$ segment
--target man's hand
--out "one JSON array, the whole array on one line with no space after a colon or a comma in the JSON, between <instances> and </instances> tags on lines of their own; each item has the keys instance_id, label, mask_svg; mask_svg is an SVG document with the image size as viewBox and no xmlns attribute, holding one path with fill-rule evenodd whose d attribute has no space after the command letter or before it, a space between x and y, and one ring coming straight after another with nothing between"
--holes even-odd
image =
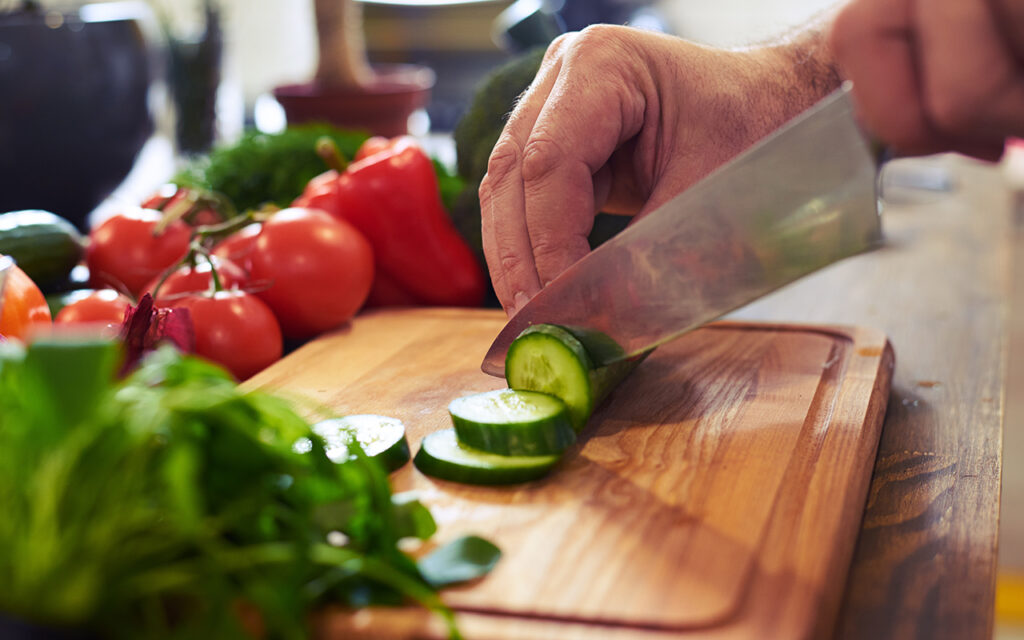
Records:
<instances>
[{"instance_id":1,"label":"man's hand","mask_svg":"<svg viewBox=\"0 0 1024 640\"><path fill-rule=\"evenodd\" d=\"M837 87L839 80L821 35L813 33L786 45L746 51L715 50L664 35L611 26L596 26L558 38L550 47L535 80L520 99L490 157L487 174L480 187L484 250L497 296L510 315L552 279L590 250L587 240L596 211L637 215L651 211Z\"/></svg>"},{"instance_id":2,"label":"man's hand","mask_svg":"<svg viewBox=\"0 0 1024 640\"><path fill-rule=\"evenodd\" d=\"M854 0L836 17L831 36L832 48L843 72L854 84L854 98L867 129L901 152L912 154L954 150L989 159L1000 157L1005 137L1024 135L1024 1L1011 0Z\"/></svg>"}]
</instances>

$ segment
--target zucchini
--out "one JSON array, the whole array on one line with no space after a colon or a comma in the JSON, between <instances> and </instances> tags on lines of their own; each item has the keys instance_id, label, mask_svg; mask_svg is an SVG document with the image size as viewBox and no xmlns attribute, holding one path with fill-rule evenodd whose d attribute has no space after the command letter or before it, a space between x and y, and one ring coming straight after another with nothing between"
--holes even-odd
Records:
<instances>
[{"instance_id":1,"label":"zucchini","mask_svg":"<svg viewBox=\"0 0 1024 640\"><path fill-rule=\"evenodd\" d=\"M83 255L83 241L81 235L72 223L50 212L39 210L23 210L0 214L0 253L12 256L19 266L37 285L46 290L66 279Z\"/></svg>"},{"instance_id":2,"label":"zucchini","mask_svg":"<svg viewBox=\"0 0 1024 640\"><path fill-rule=\"evenodd\" d=\"M547 474L561 458L557 455L531 456L507 456L490 453L469 447L458 440L454 429L445 429L428 435L423 439L413 463L424 474L441 479L473 484L512 484L538 479Z\"/></svg>"},{"instance_id":3,"label":"zucchini","mask_svg":"<svg viewBox=\"0 0 1024 640\"><path fill-rule=\"evenodd\" d=\"M327 456L334 462L341 463L353 459L356 455L349 450L353 441L357 443L366 455L378 459L388 471L394 471L410 460L410 453L403 423L395 418L370 414L359 414L324 420L313 425L313 431L324 440Z\"/></svg>"},{"instance_id":4,"label":"zucchini","mask_svg":"<svg viewBox=\"0 0 1024 640\"><path fill-rule=\"evenodd\" d=\"M616 385L634 369L644 357L620 360L603 367L594 366L595 361L603 361L614 351L613 343L603 334L551 324L537 324L526 328L510 345L505 364L505 375L510 388L537 391L557 396L567 405L573 427L577 433L582 429L593 411ZM600 359L591 356L584 340L593 345L594 352Z\"/></svg>"},{"instance_id":5,"label":"zucchini","mask_svg":"<svg viewBox=\"0 0 1024 640\"><path fill-rule=\"evenodd\" d=\"M472 448L503 455L526 456L559 454L575 442L575 433L570 421L567 407L561 399L549 394L523 390L501 389L459 398L451 402L448 408L458 440Z\"/></svg>"}]
</instances>

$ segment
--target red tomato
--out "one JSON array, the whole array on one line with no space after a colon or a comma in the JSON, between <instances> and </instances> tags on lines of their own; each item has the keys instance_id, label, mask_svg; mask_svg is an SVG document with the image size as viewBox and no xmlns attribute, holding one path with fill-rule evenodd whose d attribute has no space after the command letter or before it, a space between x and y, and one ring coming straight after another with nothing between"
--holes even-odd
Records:
<instances>
[{"instance_id":1,"label":"red tomato","mask_svg":"<svg viewBox=\"0 0 1024 640\"><path fill-rule=\"evenodd\" d=\"M51 324L51 315L44 296L32 280L16 265L12 265L6 273L6 281L2 286L3 297L0 301L0 335L9 338L15 338L24 341L35 326Z\"/></svg>"},{"instance_id":2,"label":"red tomato","mask_svg":"<svg viewBox=\"0 0 1024 640\"><path fill-rule=\"evenodd\" d=\"M119 327L123 322L125 310L132 304L131 300L113 289L102 289L93 292L86 296L68 304L59 311L53 322L60 324L103 324L109 327Z\"/></svg>"},{"instance_id":3,"label":"red tomato","mask_svg":"<svg viewBox=\"0 0 1024 640\"><path fill-rule=\"evenodd\" d=\"M240 380L246 379L280 358L283 348L281 329L271 309L254 295L242 291L234 290L202 295L186 296L170 303L160 302L161 306L170 306L189 309L195 333L196 354L219 364L224 367Z\"/></svg>"},{"instance_id":4,"label":"red tomato","mask_svg":"<svg viewBox=\"0 0 1024 640\"><path fill-rule=\"evenodd\" d=\"M195 268L184 264L168 276L160 286L159 295L154 297L164 298L187 293L197 293L211 290L212 277L210 263L200 259ZM238 266L228 259L211 256L223 289L229 289L243 286L247 280L247 274ZM153 294L156 286L162 276L158 276L148 283L141 291Z\"/></svg>"},{"instance_id":5,"label":"red tomato","mask_svg":"<svg viewBox=\"0 0 1024 640\"><path fill-rule=\"evenodd\" d=\"M252 281L267 281L269 287L257 293L274 311L286 337L304 338L338 326L350 319L362 306L370 290L374 274L372 247L363 235L351 225L322 211L298 208L290 208L278 212L265 223L252 255Z\"/></svg>"},{"instance_id":6,"label":"red tomato","mask_svg":"<svg viewBox=\"0 0 1024 640\"><path fill-rule=\"evenodd\" d=\"M154 230L163 216L160 212L147 209L138 209L114 215L92 230L86 252L86 262L90 272L90 281L95 288L111 287L138 295L144 286L159 274L184 258L188 250L191 234L190 228L181 221L172 222L160 235L154 235Z\"/></svg>"},{"instance_id":7,"label":"red tomato","mask_svg":"<svg viewBox=\"0 0 1024 640\"><path fill-rule=\"evenodd\" d=\"M256 237L261 233L262 225L258 223L253 223L232 234L217 244L212 251L213 255L221 258L225 258L233 262L240 267L247 273L251 272L251 258L255 247Z\"/></svg>"}]
</instances>

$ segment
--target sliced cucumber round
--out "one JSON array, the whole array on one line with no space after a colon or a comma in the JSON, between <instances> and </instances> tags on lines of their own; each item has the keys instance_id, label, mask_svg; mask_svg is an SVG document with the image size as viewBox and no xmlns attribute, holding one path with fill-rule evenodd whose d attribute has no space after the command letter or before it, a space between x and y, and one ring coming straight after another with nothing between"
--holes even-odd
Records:
<instances>
[{"instance_id":1,"label":"sliced cucumber round","mask_svg":"<svg viewBox=\"0 0 1024 640\"><path fill-rule=\"evenodd\" d=\"M350 451L350 446L353 441L357 443L366 455L377 458L389 471L393 471L406 463L410 458L410 451L406 437L404 424L396 418L370 414L357 414L322 421L313 425L313 431L324 439L327 456L333 461L339 463L353 459L355 455Z\"/></svg>"},{"instance_id":2,"label":"sliced cucumber round","mask_svg":"<svg viewBox=\"0 0 1024 640\"><path fill-rule=\"evenodd\" d=\"M543 392L560 398L567 406L573 428L577 433L583 428L594 407L595 399L591 383L590 373L593 367L590 357L580 341L571 333L558 325L539 324L528 327L510 344L505 364L506 379L510 388Z\"/></svg>"},{"instance_id":3,"label":"sliced cucumber round","mask_svg":"<svg viewBox=\"0 0 1024 640\"><path fill-rule=\"evenodd\" d=\"M430 434L424 438L414 460L415 466L425 474L441 479L473 484L513 484L537 479L545 476L559 460L561 456L506 456L480 451L459 442L454 429L447 429Z\"/></svg>"},{"instance_id":4,"label":"sliced cucumber round","mask_svg":"<svg viewBox=\"0 0 1024 640\"><path fill-rule=\"evenodd\" d=\"M566 405L561 399L549 394L525 390L502 389L458 398L451 402L448 408L459 442L476 449L501 455L528 456L559 454L575 442L575 435Z\"/></svg>"}]
</instances>

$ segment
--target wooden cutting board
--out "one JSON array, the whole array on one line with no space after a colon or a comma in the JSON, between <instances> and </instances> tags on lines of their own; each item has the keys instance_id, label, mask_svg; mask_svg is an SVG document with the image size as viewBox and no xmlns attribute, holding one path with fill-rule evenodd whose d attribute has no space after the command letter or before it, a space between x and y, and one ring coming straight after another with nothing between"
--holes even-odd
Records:
<instances>
[{"instance_id":1,"label":"wooden cutting board","mask_svg":"<svg viewBox=\"0 0 1024 640\"><path fill-rule=\"evenodd\" d=\"M395 491L417 489L438 522L437 544L471 532L487 537L500 546L504 555L492 574L472 584L444 591L444 600L458 612L462 630L469 638L799 638L829 635L860 524L895 358L885 336L871 329L722 323L704 327L658 349L616 390L590 420L579 441L547 479L516 487L475 487L431 479L408 465L392 475ZM457 396L504 387L504 381L480 372L481 357L505 321L501 311L428 309L366 313L342 330L309 343L245 384L300 397L339 413L381 413L404 420L414 453L423 435L450 426L446 405ZM325 614L316 624L320 637L444 637L443 627L423 612L413 609Z\"/></svg>"}]
</instances>

